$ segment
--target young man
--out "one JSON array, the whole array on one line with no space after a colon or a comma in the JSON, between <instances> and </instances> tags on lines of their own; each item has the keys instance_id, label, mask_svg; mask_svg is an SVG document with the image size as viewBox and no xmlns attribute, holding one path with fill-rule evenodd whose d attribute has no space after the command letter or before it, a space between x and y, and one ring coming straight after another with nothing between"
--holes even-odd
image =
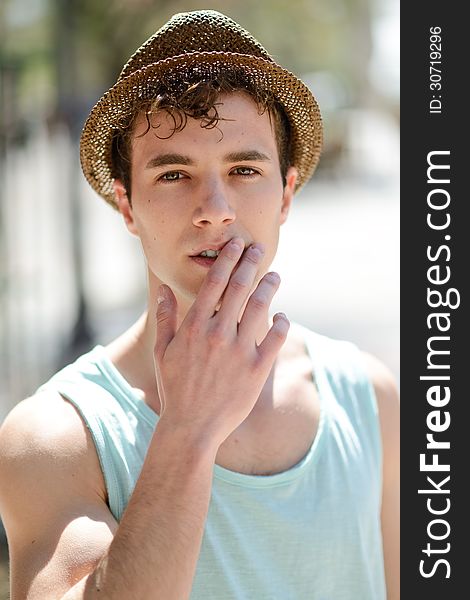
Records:
<instances>
[{"instance_id":1,"label":"young man","mask_svg":"<svg viewBox=\"0 0 470 600\"><path fill-rule=\"evenodd\" d=\"M105 348L99 346L67 367L11 412L0 432L0 506L10 543L12 599L101 598L124 599L377 600L398 598L398 400L390 373L375 359L362 355L352 344L331 340L290 323L282 313L269 318L269 307L280 278L268 270L276 251L280 226L287 219L295 191L309 178L318 160L321 143L321 123L317 104L305 85L274 62L254 38L227 17L209 10L176 15L129 59L118 82L94 108L83 130L81 150L83 171L94 188L122 214L128 230L140 238L148 267L148 310L135 325Z\"/></svg>"}]
</instances>

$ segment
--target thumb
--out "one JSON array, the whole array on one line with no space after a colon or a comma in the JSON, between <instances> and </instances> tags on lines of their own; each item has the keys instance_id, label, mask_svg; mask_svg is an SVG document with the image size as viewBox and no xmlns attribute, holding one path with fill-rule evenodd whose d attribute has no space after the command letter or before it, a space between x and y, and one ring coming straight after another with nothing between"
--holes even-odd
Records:
<instances>
[{"instance_id":1,"label":"thumb","mask_svg":"<svg viewBox=\"0 0 470 600\"><path fill-rule=\"evenodd\" d=\"M166 285L161 285L158 291L157 301L156 322L157 325L155 351L155 355L157 359L162 358L165 353L167 347L173 338L176 332L176 326L177 302L175 296L170 288Z\"/></svg>"}]
</instances>

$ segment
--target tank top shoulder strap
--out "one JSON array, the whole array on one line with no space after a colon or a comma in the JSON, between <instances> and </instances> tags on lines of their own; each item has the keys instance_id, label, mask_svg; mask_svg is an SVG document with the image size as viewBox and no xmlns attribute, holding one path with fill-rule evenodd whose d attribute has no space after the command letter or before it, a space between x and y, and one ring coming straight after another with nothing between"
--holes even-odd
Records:
<instances>
[{"instance_id":1,"label":"tank top shoulder strap","mask_svg":"<svg viewBox=\"0 0 470 600\"><path fill-rule=\"evenodd\" d=\"M115 518L119 521L137 480L155 424L152 420L149 408L136 397L132 395L132 390L114 369L110 369L103 347L97 346L90 352L84 355L57 373L47 382L38 389L37 393L45 391L56 391L74 405L92 435L107 488L109 507Z\"/></svg>"},{"instance_id":2,"label":"tank top shoulder strap","mask_svg":"<svg viewBox=\"0 0 470 600\"><path fill-rule=\"evenodd\" d=\"M349 341L337 340L314 332L302 326L298 326L304 336L306 345L312 360L314 378L323 404L323 408L329 417L336 420L340 419L342 412L346 414L356 434L366 442L376 459L377 471L380 472L381 458L381 439L377 400L374 388L370 380L363 354L355 344Z\"/></svg>"}]
</instances>

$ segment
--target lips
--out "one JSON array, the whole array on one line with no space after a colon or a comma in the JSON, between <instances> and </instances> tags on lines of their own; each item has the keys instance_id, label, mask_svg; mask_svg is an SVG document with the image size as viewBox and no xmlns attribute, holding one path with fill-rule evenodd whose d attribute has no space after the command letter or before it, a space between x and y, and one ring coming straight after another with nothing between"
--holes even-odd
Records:
<instances>
[{"instance_id":1,"label":"lips","mask_svg":"<svg viewBox=\"0 0 470 600\"><path fill-rule=\"evenodd\" d=\"M209 242L204 245L201 245L198 250L194 251L195 252L189 255L192 257L199 256L202 251L207 250L211 250L220 251L230 240L230 239L223 242L213 243Z\"/></svg>"},{"instance_id":2,"label":"lips","mask_svg":"<svg viewBox=\"0 0 470 600\"><path fill-rule=\"evenodd\" d=\"M197 256L191 256L190 259L201 266L208 268L210 268L215 261L217 259L215 258L201 256L195 255Z\"/></svg>"}]
</instances>

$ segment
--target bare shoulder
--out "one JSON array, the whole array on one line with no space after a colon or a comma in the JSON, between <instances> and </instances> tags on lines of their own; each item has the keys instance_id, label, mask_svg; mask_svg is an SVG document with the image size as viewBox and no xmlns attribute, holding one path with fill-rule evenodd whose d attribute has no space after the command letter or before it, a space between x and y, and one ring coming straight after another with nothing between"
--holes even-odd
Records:
<instances>
[{"instance_id":1,"label":"bare shoulder","mask_svg":"<svg viewBox=\"0 0 470 600\"><path fill-rule=\"evenodd\" d=\"M20 402L9 414L0 428L0 455L1 459L0 478L6 491L2 496L31 497L31 491L46 496L51 495L51 488L44 484L53 484L54 494L60 495L63 489L66 494L77 485L94 493L104 501L106 492L104 482L95 448L90 434L74 407L57 393L41 393ZM0 497L0 510L2 506Z\"/></svg>"},{"instance_id":2,"label":"bare shoulder","mask_svg":"<svg viewBox=\"0 0 470 600\"><path fill-rule=\"evenodd\" d=\"M95 463L96 453L88 430L73 406L56 393L41 393L20 402L9 414L0 428L0 455L5 469L11 470L10 476L17 472L19 477L37 473L36 469L46 464L50 467L52 462L54 469L60 470L64 467L71 478L78 468L85 473L90 469L91 480L100 474L99 463ZM92 467L98 466L98 472Z\"/></svg>"},{"instance_id":3,"label":"bare shoulder","mask_svg":"<svg viewBox=\"0 0 470 600\"><path fill-rule=\"evenodd\" d=\"M43 392L28 398L19 403L10 411L0 429L1 434L0 441L4 443L6 438L13 445L9 452L9 446L0 446L5 451L9 453L21 449L27 449L33 446L49 446L48 441L65 442L71 434L76 442L80 435L81 423L77 413L71 404L63 399L58 393Z\"/></svg>"},{"instance_id":4,"label":"bare shoulder","mask_svg":"<svg viewBox=\"0 0 470 600\"><path fill-rule=\"evenodd\" d=\"M46 583L64 591L94 565L110 542L116 525L106 505L105 487L95 448L89 432L73 406L57 394L41 393L19 403L9 414L0 428L0 510L9 541L13 592L21 598L28 589L28 598L44 597Z\"/></svg>"}]
</instances>

